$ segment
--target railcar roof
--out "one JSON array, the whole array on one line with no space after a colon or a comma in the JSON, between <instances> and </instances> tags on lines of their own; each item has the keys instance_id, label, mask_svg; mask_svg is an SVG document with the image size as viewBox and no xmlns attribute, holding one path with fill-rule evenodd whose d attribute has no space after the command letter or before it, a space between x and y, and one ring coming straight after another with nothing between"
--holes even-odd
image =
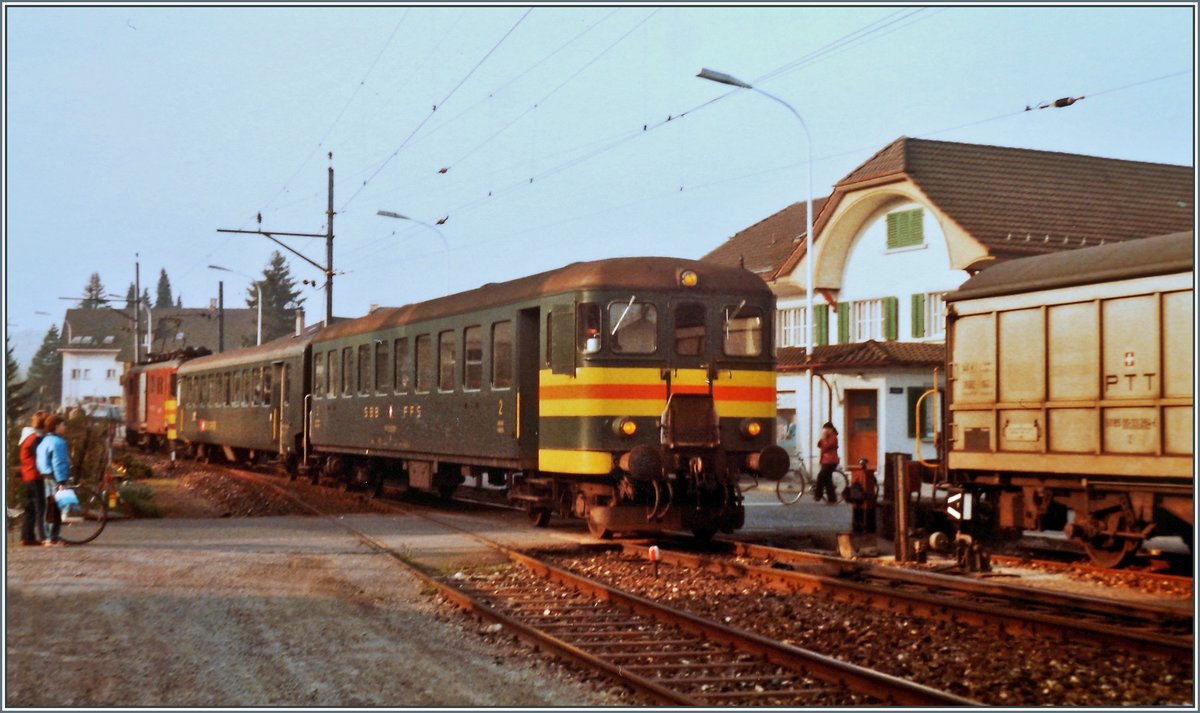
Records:
<instances>
[{"instance_id":1,"label":"railcar roof","mask_svg":"<svg viewBox=\"0 0 1200 713\"><path fill-rule=\"evenodd\" d=\"M321 329L321 325L317 324L306 328L300 336L290 334L265 343L261 345L234 350L193 359L186 362L180 366L179 373L183 374L215 368L234 366L283 359L302 353Z\"/></svg>"},{"instance_id":2,"label":"railcar roof","mask_svg":"<svg viewBox=\"0 0 1200 713\"><path fill-rule=\"evenodd\" d=\"M959 289L945 296L946 302L1028 292L1086 284L1192 271L1194 267L1194 230L1160 236L1126 241L1109 245L1017 259L999 263L985 269L962 284Z\"/></svg>"},{"instance_id":3,"label":"railcar roof","mask_svg":"<svg viewBox=\"0 0 1200 713\"><path fill-rule=\"evenodd\" d=\"M322 332L315 341L320 342L379 329L469 312L490 306L495 306L577 290L591 289L645 291L671 290L678 287L679 274L686 269L696 271L699 283L690 291L706 294L772 294L769 288L759 277L744 269L685 259L660 257L633 257L574 263L558 269L502 283L490 283L474 290L401 307L380 308L363 317L335 324Z\"/></svg>"}]
</instances>

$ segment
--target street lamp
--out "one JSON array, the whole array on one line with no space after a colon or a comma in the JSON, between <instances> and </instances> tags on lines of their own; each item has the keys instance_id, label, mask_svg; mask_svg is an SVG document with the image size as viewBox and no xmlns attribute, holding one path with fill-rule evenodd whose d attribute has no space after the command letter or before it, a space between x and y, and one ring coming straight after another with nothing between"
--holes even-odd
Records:
<instances>
[{"instance_id":1,"label":"street lamp","mask_svg":"<svg viewBox=\"0 0 1200 713\"><path fill-rule=\"evenodd\" d=\"M249 276L239 272L220 266L211 264L206 267L215 270L229 272L244 277L252 282L256 290L256 299L258 310L257 337L257 344L261 345L262 341L262 312L263 302L260 282Z\"/></svg>"},{"instance_id":2,"label":"street lamp","mask_svg":"<svg viewBox=\"0 0 1200 713\"><path fill-rule=\"evenodd\" d=\"M786 101L731 75L703 67L697 76L704 79L756 92L784 106L799 122L804 132L808 151L808 191L805 216L806 222L806 307L807 317L805 349L805 360L807 365L808 385L808 399L807 428L804 442L810 461L814 455L812 446L813 426L813 386L812 347L814 339L814 273L815 247L812 233L813 153L811 136L803 117ZM814 463L809 462L808 472L812 473Z\"/></svg>"},{"instance_id":3,"label":"street lamp","mask_svg":"<svg viewBox=\"0 0 1200 713\"><path fill-rule=\"evenodd\" d=\"M445 269L446 276L445 293L450 295L450 251L447 240L441 230L431 224L393 211L379 210L376 215L397 219L409 221L425 227L437 233L443 244L446 253L445 260Z\"/></svg>"}]
</instances>

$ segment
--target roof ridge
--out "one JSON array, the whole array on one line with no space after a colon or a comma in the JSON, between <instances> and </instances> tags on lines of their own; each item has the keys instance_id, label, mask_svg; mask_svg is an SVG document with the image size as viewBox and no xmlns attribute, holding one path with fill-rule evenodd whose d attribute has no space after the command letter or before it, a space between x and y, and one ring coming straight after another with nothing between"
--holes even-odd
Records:
<instances>
[{"instance_id":1,"label":"roof ridge","mask_svg":"<svg viewBox=\"0 0 1200 713\"><path fill-rule=\"evenodd\" d=\"M1059 156L1111 162L1180 168L1195 168L1187 165L1117 158L1111 157L1051 150L993 144L948 141L915 137L900 137L906 141L906 147L916 144L934 144L979 149L994 149L1007 152L1026 154L1037 154L1045 156ZM907 166L907 154L904 161Z\"/></svg>"}]
</instances>

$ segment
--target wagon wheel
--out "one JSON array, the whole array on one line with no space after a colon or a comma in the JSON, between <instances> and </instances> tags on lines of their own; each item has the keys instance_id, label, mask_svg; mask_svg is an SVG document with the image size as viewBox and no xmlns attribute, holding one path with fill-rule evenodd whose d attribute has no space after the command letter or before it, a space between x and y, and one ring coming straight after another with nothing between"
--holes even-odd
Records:
<instances>
[{"instance_id":1,"label":"wagon wheel","mask_svg":"<svg viewBox=\"0 0 1200 713\"><path fill-rule=\"evenodd\" d=\"M531 506L528 512L529 519L533 526L539 528L544 528L549 524L551 517L551 511L547 508L543 507Z\"/></svg>"},{"instance_id":2,"label":"wagon wheel","mask_svg":"<svg viewBox=\"0 0 1200 713\"><path fill-rule=\"evenodd\" d=\"M289 481L296 481L299 471L299 460L296 454L290 453L285 456L284 463L284 468Z\"/></svg>"},{"instance_id":3,"label":"wagon wheel","mask_svg":"<svg viewBox=\"0 0 1200 713\"><path fill-rule=\"evenodd\" d=\"M1092 562L1097 566L1109 569L1117 568L1127 563L1133 554L1140 546L1140 541L1136 539L1114 535L1098 535L1084 542L1085 549ZM1123 531L1125 525L1123 513L1114 511L1105 518L1106 527L1110 532Z\"/></svg>"},{"instance_id":4,"label":"wagon wheel","mask_svg":"<svg viewBox=\"0 0 1200 713\"><path fill-rule=\"evenodd\" d=\"M717 532L716 528L708 527L695 527L691 530L696 541L700 543L706 543L710 542Z\"/></svg>"}]
</instances>

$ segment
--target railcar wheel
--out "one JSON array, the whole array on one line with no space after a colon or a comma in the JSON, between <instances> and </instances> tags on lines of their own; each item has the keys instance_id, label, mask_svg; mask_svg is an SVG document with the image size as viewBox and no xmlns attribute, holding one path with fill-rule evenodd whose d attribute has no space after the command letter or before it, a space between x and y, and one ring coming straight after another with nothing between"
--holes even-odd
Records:
<instances>
[{"instance_id":1,"label":"railcar wheel","mask_svg":"<svg viewBox=\"0 0 1200 713\"><path fill-rule=\"evenodd\" d=\"M437 488L439 498L444 502L449 502L453 497L456 486L450 485L442 485Z\"/></svg>"},{"instance_id":2,"label":"railcar wheel","mask_svg":"<svg viewBox=\"0 0 1200 713\"><path fill-rule=\"evenodd\" d=\"M297 479L299 470L299 464L298 457L293 453L286 455L284 462L284 467L288 481L294 481Z\"/></svg>"},{"instance_id":3,"label":"railcar wheel","mask_svg":"<svg viewBox=\"0 0 1200 713\"><path fill-rule=\"evenodd\" d=\"M551 518L551 512L548 508L538 507L531 507L528 512L529 518L534 527L541 528L547 527Z\"/></svg>"},{"instance_id":4,"label":"railcar wheel","mask_svg":"<svg viewBox=\"0 0 1200 713\"><path fill-rule=\"evenodd\" d=\"M702 527L697 527L692 529L692 532L695 540L701 543L706 543L712 540L716 533L716 528Z\"/></svg>"}]
</instances>

